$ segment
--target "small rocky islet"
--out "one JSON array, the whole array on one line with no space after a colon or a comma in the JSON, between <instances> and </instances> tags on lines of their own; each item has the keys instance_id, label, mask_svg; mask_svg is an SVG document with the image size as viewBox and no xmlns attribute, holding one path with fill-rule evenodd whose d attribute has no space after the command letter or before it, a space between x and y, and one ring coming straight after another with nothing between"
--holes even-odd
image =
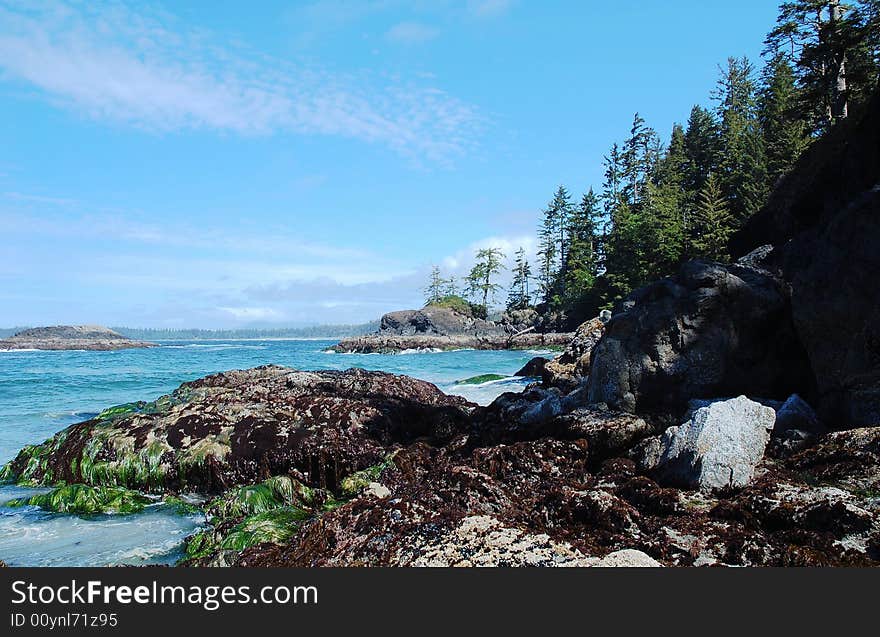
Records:
<instances>
[{"instance_id":1,"label":"small rocky islet","mask_svg":"<svg viewBox=\"0 0 880 637\"><path fill-rule=\"evenodd\" d=\"M58 511L132 514L153 503L203 510L207 526L186 540L184 566L880 566L880 289L865 282L865 273L880 272L880 192L876 187L880 153L880 118L866 116L831 132L807 151L767 204L732 240L735 263L688 262L675 275L634 292L610 313L582 324L558 359L536 361L523 373L540 378L523 392L503 394L487 407L477 406L413 378L363 370L308 372L273 366L216 374L186 384L159 400L118 406L21 451L0 473L4 481L55 488L27 503Z\"/></svg>"},{"instance_id":2,"label":"small rocky islet","mask_svg":"<svg viewBox=\"0 0 880 637\"><path fill-rule=\"evenodd\" d=\"M329 349L334 352L367 354L372 353L396 353L404 351L444 351L468 349L481 350L493 350L547 348L563 348L571 341L573 333L538 330L538 315L533 311L506 312L499 321L490 321L475 317L464 308L430 304L419 310L405 310L387 313L381 318L379 330L372 334L344 339Z\"/></svg>"},{"instance_id":3,"label":"small rocky islet","mask_svg":"<svg viewBox=\"0 0 880 637\"><path fill-rule=\"evenodd\" d=\"M108 351L156 347L153 343L131 339L106 327L94 325L80 325L72 326L61 326L39 327L22 330L8 338L0 340L0 350L69 350Z\"/></svg>"}]
</instances>

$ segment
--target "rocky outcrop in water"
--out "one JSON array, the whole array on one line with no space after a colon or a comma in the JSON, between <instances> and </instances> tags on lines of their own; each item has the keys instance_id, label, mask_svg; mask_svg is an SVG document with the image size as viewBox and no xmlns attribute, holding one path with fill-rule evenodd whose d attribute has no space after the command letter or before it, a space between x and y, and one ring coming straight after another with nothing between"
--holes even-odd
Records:
<instances>
[{"instance_id":1,"label":"rocky outcrop in water","mask_svg":"<svg viewBox=\"0 0 880 637\"><path fill-rule=\"evenodd\" d=\"M444 350L467 349L487 350L518 349L553 346L560 347L568 344L573 335L556 333L538 333L521 324L486 321L446 307L428 306L419 310L410 310L388 313L382 317L379 331L374 334L344 339L330 349L344 353L393 353L410 350Z\"/></svg>"},{"instance_id":2,"label":"rocky outcrop in water","mask_svg":"<svg viewBox=\"0 0 880 637\"><path fill-rule=\"evenodd\" d=\"M133 403L106 410L93 419L69 427L41 445L26 448L5 468L7 478L41 484L59 482L118 486L156 492L179 491L218 493L237 485L248 484L277 475L292 474L305 483L336 490L345 476L380 462L391 446L421 440L439 445L468 430L468 404L463 399L444 395L434 385L410 378L360 370L341 372L303 372L271 366L244 371L231 371L184 384L172 394L151 403Z\"/></svg>"},{"instance_id":3,"label":"rocky outcrop in water","mask_svg":"<svg viewBox=\"0 0 880 637\"><path fill-rule=\"evenodd\" d=\"M47 350L93 350L102 351L137 348L155 347L155 344L130 339L114 331L104 327L83 325L84 326L63 326L41 327L24 330L7 339L0 340L0 350L24 350L28 349Z\"/></svg>"}]
</instances>

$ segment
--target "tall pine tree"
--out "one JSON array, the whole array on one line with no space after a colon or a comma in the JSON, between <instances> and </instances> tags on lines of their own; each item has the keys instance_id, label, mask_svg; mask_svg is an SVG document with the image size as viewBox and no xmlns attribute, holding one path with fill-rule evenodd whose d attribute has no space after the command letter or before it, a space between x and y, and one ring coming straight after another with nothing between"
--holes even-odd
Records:
<instances>
[{"instance_id":1,"label":"tall pine tree","mask_svg":"<svg viewBox=\"0 0 880 637\"><path fill-rule=\"evenodd\" d=\"M768 186L772 188L781 176L789 170L809 143L808 127L799 110L799 98L794 71L789 61L788 56L782 53L776 53L768 61L763 72L762 85L758 101L758 114L766 152Z\"/></svg>"}]
</instances>

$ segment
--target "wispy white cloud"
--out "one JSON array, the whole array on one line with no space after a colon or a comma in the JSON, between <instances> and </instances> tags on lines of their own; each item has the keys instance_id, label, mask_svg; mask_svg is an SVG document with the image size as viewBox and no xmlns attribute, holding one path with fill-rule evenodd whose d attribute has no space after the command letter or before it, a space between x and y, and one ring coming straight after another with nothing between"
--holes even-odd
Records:
<instances>
[{"instance_id":1,"label":"wispy white cloud","mask_svg":"<svg viewBox=\"0 0 880 637\"><path fill-rule=\"evenodd\" d=\"M523 235L519 236L492 236L479 240L456 252L443 258L440 265L450 273L459 276L465 275L473 265L476 252L481 249L493 248L501 250L505 257L504 262L508 270L514 261L515 252L521 248L525 250L526 257L533 262L536 258L537 246L536 238L532 235Z\"/></svg>"},{"instance_id":2,"label":"wispy white cloud","mask_svg":"<svg viewBox=\"0 0 880 637\"><path fill-rule=\"evenodd\" d=\"M386 38L391 41L402 44L416 44L425 42L436 38L439 34L439 30L435 28L416 22L400 22L391 27L386 33Z\"/></svg>"},{"instance_id":3,"label":"wispy white cloud","mask_svg":"<svg viewBox=\"0 0 880 637\"><path fill-rule=\"evenodd\" d=\"M0 70L6 78L26 82L55 103L95 118L161 132L185 129L211 129L244 135L283 133L331 135L387 145L401 154L436 162L448 161L467 150L482 124L478 110L435 87L397 80L381 80L366 72L343 76L312 67L297 66L227 43L220 47L213 35L184 28L171 16L118 2L110 5L59 2L31 5L0 1ZM406 28L397 35L407 36Z\"/></svg>"}]
</instances>

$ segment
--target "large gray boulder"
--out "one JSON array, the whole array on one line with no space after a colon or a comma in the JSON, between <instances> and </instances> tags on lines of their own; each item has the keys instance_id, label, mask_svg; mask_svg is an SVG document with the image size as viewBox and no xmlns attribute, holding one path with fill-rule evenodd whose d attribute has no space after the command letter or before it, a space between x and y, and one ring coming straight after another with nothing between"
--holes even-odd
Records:
<instances>
[{"instance_id":1,"label":"large gray boulder","mask_svg":"<svg viewBox=\"0 0 880 637\"><path fill-rule=\"evenodd\" d=\"M760 267L760 259L751 258L732 265L695 261L684 264L677 275L651 284L632 293L606 325L604 336L593 349L588 389L589 401L627 411L665 413L677 417L684 413L689 399L744 394L783 398L812 385L808 361L794 333L789 306L783 287L771 272Z\"/></svg>"},{"instance_id":2,"label":"large gray boulder","mask_svg":"<svg viewBox=\"0 0 880 637\"><path fill-rule=\"evenodd\" d=\"M668 428L662 436L648 439L637 449L638 459L642 469L653 473L661 482L708 491L744 487L751 481L756 466L762 458L775 422L775 413L773 409L741 396L733 399L713 402L694 411L690 419L682 425Z\"/></svg>"}]
</instances>

